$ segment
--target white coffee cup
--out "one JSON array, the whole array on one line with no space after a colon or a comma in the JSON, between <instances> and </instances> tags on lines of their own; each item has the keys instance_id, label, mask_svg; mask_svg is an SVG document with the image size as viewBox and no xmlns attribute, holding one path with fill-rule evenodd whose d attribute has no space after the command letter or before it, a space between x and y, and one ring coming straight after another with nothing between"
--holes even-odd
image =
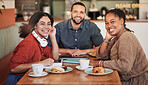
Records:
<instances>
[{"instance_id":1,"label":"white coffee cup","mask_svg":"<svg viewBox=\"0 0 148 85\"><path fill-rule=\"evenodd\" d=\"M89 62L90 60L85 59L83 60L79 60L80 64L80 68L83 69L87 69L89 66Z\"/></svg>"},{"instance_id":2,"label":"white coffee cup","mask_svg":"<svg viewBox=\"0 0 148 85\"><path fill-rule=\"evenodd\" d=\"M43 71L44 65L42 64L32 64L33 74L36 75L41 75Z\"/></svg>"}]
</instances>

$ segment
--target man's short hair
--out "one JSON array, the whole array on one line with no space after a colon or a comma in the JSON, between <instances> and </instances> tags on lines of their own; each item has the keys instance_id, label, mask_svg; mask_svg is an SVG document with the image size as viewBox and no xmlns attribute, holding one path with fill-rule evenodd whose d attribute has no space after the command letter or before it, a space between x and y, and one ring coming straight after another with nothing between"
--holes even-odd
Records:
<instances>
[{"instance_id":1,"label":"man's short hair","mask_svg":"<svg viewBox=\"0 0 148 85\"><path fill-rule=\"evenodd\" d=\"M83 3L79 2L74 3L71 7L71 12L73 10L73 6L76 5L80 5L84 7L85 7L85 13L86 11L86 7Z\"/></svg>"}]
</instances>

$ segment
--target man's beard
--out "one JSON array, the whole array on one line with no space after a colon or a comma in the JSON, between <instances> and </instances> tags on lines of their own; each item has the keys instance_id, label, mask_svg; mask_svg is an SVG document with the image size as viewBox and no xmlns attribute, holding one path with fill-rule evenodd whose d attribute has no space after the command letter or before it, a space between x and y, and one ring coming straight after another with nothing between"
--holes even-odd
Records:
<instances>
[{"instance_id":1,"label":"man's beard","mask_svg":"<svg viewBox=\"0 0 148 85\"><path fill-rule=\"evenodd\" d=\"M83 19L78 23L72 18L71 18L76 25L77 23L77 25L81 23L84 19Z\"/></svg>"}]
</instances>

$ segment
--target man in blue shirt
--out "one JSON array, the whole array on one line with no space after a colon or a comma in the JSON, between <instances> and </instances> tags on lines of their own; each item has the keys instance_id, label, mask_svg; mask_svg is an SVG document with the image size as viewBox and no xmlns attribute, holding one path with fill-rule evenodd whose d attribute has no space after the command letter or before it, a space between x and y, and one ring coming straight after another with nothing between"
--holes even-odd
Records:
<instances>
[{"instance_id":1,"label":"man in blue shirt","mask_svg":"<svg viewBox=\"0 0 148 85\"><path fill-rule=\"evenodd\" d=\"M96 50L101 43L103 42L103 38L100 32L100 30L95 23L89 21L84 19L86 14L86 8L84 4L80 2L77 2L73 4L71 8L71 19L61 22L56 25L55 26L56 30L56 34L57 42L59 46L59 52L63 55L70 55L74 56L76 55L87 54L96 52ZM51 45L50 40L48 44L50 47Z\"/></svg>"}]
</instances>

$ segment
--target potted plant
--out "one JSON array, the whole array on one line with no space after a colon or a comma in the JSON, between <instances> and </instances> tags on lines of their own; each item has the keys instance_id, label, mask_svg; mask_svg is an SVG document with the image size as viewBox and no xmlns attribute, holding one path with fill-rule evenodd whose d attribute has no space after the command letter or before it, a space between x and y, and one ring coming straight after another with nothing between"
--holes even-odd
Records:
<instances>
[{"instance_id":1,"label":"potted plant","mask_svg":"<svg viewBox=\"0 0 148 85\"><path fill-rule=\"evenodd\" d=\"M1 6L4 10L5 8L4 1L2 0L0 0L0 4L3 4ZM2 14L1 8L0 10L0 14Z\"/></svg>"}]
</instances>

